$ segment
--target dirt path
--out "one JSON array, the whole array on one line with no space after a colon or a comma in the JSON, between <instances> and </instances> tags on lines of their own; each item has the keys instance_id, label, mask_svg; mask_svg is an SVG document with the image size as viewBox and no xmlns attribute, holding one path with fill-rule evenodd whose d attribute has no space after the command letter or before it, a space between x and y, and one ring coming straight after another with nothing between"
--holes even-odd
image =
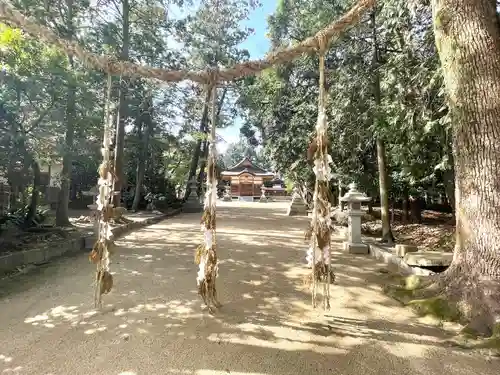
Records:
<instances>
[{"instance_id":1,"label":"dirt path","mask_svg":"<svg viewBox=\"0 0 500 375\"><path fill-rule=\"evenodd\" d=\"M310 310L310 295L302 286L304 250L303 233L307 219L284 217L285 203L253 204L221 203L217 239L221 261L218 287L223 308L214 318L202 312L196 291L193 253L201 238L199 215L184 214L129 235L119 241L120 248L114 258L115 290L105 298L106 311L97 314L92 308L91 266L85 255L60 261L0 285L0 374L59 375L166 375L170 374L217 375L292 375L301 374L384 375L425 374L448 375L498 375L499 362L446 347L439 342L446 336L441 330L419 323L412 314L381 294L375 271L380 266L368 259L335 252L337 283L333 288L332 310L327 313Z\"/></svg>"}]
</instances>

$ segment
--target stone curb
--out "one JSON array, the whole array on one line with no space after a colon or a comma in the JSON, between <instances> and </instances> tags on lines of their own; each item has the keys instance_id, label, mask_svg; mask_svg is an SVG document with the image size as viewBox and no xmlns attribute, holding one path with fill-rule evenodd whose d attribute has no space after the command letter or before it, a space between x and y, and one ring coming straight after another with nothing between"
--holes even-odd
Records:
<instances>
[{"instance_id":1,"label":"stone curb","mask_svg":"<svg viewBox=\"0 0 500 375\"><path fill-rule=\"evenodd\" d=\"M373 242L373 240L368 240L364 242L369 245L370 255L374 258L388 265L395 265L400 273L404 275L408 275L427 276L434 274L432 271L415 267L409 266L403 259L398 256L394 254L388 249L380 245Z\"/></svg>"},{"instance_id":2,"label":"stone curb","mask_svg":"<svg viewBox=\"0 0 500 375\"><path fill-rule=\"evenodd\" d=\"M6 273L17 270L17 268L33 264L33 265L46 263L50 260L62 256L81 252L86 250L86 240L91 236L82 236L82 237L70 240L63 243L58 242L53 244L48 244L42 248L28 250L11 253L0 257L0 275ZM142 228L159 222L165 219L176 215L180 213L182 209L178 209L169 213L150 218L142 221L136 221L126 224L121 225L112 229L113 238L116 239L134 230Z\"/></svg>"}]
</instances>

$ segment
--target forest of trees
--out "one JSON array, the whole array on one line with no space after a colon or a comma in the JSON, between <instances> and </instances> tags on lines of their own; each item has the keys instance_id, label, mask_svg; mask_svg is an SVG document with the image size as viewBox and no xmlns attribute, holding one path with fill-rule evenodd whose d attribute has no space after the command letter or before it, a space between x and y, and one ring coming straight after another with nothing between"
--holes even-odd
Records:
<instances>
[{"instance_id":1,"label":"forest of trees","mask_svg":"<svg viewBox=\"0 0 500 375\"><path fill-rule=\"evenodd\" d=\"M430 1L381 0L373 11L332 46L326 58L330 139L337 189L355 180L360 188L380 202L384 239L390 239L389 206L395 203L407 208L424 197L438 197L453 209L457 220L456 260L440 282L464 292L459 297L481 310L482 326L491 329L500 318L500 188L497 181L500 176L500 27L495 0L436 0ZM67 57L63 52L24 35L18 30L2 25L0 31L1 70L0 170L14 187L22 187L34 197L39 183L40 163L53 159L63 160L62 186L57 207L57 221L61 226L68 222L69 191L75 174L96 171L102 130L106 77ZM213 24L211 0L194 5L180 0L165 5L161 0L124 0L43 2L34 0L17 0L15 6L65 38L74 39L93 52L112 54L118 58L157 67L199 69L216 64L228 66L251 57L240 45L253 30L240 26L257 2L241 0L225 0L220 11L222 34ZM116 150L117 190L125 184L164 192L194 176L202 179L208 147L205 134L209 128L207 93L198 85L186 83L157 86L142 79L112 78L117 115ZM256 77L249 77L219 89L218 117L222 127L233 123L236 116L244 118L241 132L249 145L262 147L262 153L277 171L289 171L293 164L296 182L308 186L315 179L306 159L307 146L312 139L317 113L318 79L317 56L305 56L294 62L271 68ZM279 0L274 14L268 19L271 50L286 46L310 36L351 7L351 0Z\"/></svg>"},{"instance_id":2,"label":"forest of trees","mask_svg":"<svg viewBox=\"0 0 500 375\"><path fill-rule=\"evenodd\" d=\"M12 204L32 202L33 209L40 201L38 197L41 165L63 163L60 192L57 204L57 225L68 225L68 205L79 190L87 190L96 184L103 130L107 76L83 67L81 62L68 57L60 51L4 24L0 24L0 46L2 71L0 93L0 175L5 176L14 192ZM253 8L244 1L227 1L219 17L226 32L222 35L214 35L213 8L209 1L197 6L181 0L167 4L160 0L115 0L91 2L78 0L48 2L27 0L13 2L17 8L65 38L77 40L93 52L110 54L122 59L164 68L185 68L200 69L213 65L215 61L228 65L248 58L248 52L238 46L252 31L238 26ZM188 83L160 86L142 79L129 80L124 77L113 77L112 105L117 115L115 168L119 178L115 187L118 192L126 188L139 198L144 187L153 192L173 195L174 186L185 185L188 178L197 174L201 180L208 148L205 134L209 125L207 100L202 87ZM234 104L236 96L235 86L220 89L218 111L220 128L231 124L236 114ZM138 209L139 199L134 199L132 209Z\"/></svg>"}]
</instances>

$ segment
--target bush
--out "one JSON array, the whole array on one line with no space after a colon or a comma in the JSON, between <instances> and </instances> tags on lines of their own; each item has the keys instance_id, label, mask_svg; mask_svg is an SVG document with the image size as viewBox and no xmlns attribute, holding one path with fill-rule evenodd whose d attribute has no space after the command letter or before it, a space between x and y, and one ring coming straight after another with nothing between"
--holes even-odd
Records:
<instances>
[{"instance_id":1,"label":"bush","mask_svg":"<svg viewBox=\"0 0 500 375\"><path fill-rule=\"evenodd\" d=\"M166 195L161 193L148 193L145 197L145 199L148 203L148 208L152 210L156 210L163 211L167 210L169 208L174 208L174 209L182 207L182 201L175 196L170 194Z\"/></svg>"}]
</instances>

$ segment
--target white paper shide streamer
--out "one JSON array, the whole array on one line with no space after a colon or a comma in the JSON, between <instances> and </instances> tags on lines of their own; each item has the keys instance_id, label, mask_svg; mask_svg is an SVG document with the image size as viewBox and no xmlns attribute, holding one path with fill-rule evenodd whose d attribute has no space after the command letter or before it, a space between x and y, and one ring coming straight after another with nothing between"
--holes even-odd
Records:
<instances>
[{"instance_id":1,"label":"white paper shide streamer","mask_svg":"<svg viewBox=\"0 0 500 375\"><path fill-rule=\"evenodd\" d=\"M316 180L319 182L328 182L333 178L331 166L333 162L331 155L327 154L321 154L321 157L315 158L313 170L316 176ZM326 246L322 249L317 248L316 241L311 241L309 248L306 254L307 267L312 267L314 260L316 264L326 262L329 255L329 246ZM318 201L320 197L317 196L319 192L315 189L313 200L314 204L312 216L312 228L316 228L317 224L324 225L330 229L331 223L329 204L324 216L320 216L318 205ZM316 128L317 134L317 138L326 139L327 137L327 118L324 107L320 106L318 116Z\"/></svg>"}]
</instances>

